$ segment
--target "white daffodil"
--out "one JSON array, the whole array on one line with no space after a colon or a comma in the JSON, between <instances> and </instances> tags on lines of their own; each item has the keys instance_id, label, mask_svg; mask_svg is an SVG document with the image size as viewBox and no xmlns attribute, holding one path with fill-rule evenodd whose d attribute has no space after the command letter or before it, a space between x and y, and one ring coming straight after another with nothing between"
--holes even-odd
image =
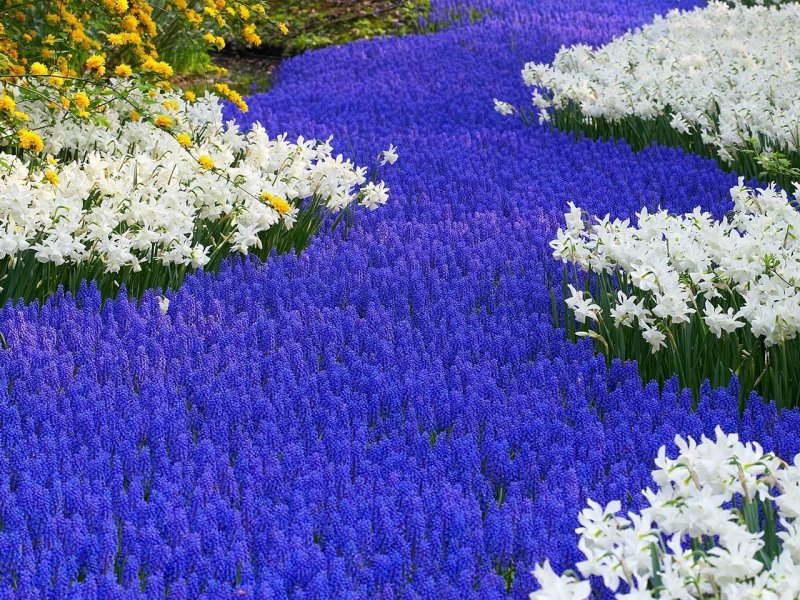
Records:
<instances>
[{"instance_id":1,"label":"white daffodil","mask_svg":"<svg viewBox=\"0 0 800 600\"><path fill-rule=\"evenodd\" d=\"M380 164L383 166L387 163L391 165L395 163L398 158L397 149L394 145L390 144L389 148L381 153L382 159Z\"/></svg>"},{"instance_id":2,"label":"white daffodil","mask_svg":"<svg viewBox=\"0 0 800 600\"><path fill-rule=\"evenodd\" d=\"M585 581L579 581L568 575L556 575L550 566L549 561L545 561L545 563L536 567L533 572L535 578L536 578L542 589L536 592L530 593L530 600L584 600L588 599L591 593L591 587L589 582Z\"/></svg>"},{"instance_id":3,"label":"white daffodil","mask_svg":"<svg viewBox=\"0 0 800 600\"><path fill-rule=\"evenodd\" d=\"M576 320L581 323L585 323L587 318L597 321L602 308L592 301L590 296L587 298L583 292L578 290L571 285L569 285L571 296L566 301L567 306L574 312Z\"/></svg>"},{"instance_id":4,"label":"white daffodil","mask_svg":"<svg viewBox=\"0 0 800 600\"><path fill-rule=\"evenodd\" d=\"M14 155L0 154L0 220L0 260L32 248L38 261L60 265L99 261L108 274L127 268L138 272L146 262L204 267L215 250L194 239L199 222L229 221L234 228L227 241L234 250L245 254L262 244L260 234L277 225L292 228L306 200L314 199L330 212L338 212L358 201L372 210L388 202L389 190L381 181L365 184L367 170L334 153L330 141L299 139L291 143L284 134L271 138L260 124L243 133L234 122L224 123L221 102L211 93L190 103L180 92L159 91L147 96L132 83L119 80L114 93L104 98L103 124L51 110L32 93L21 94L22 85L4 89L30 117L30 127L42 135L46 153L75 155L75 161L49 161L45 171ZM132 115L132 106L148 106L164 115L161 125ZM382 164L392 164L398 159L395 145L382 153ZM33 93L40 82L30 80L26 84Z\"/></svg>"},{"instance_id":5,"label":"white daffodil","mask_svg":"<svg viewBox=\"0 0 800 600\"><path fill-rule=\"evenodd\" d=\"M784 343L800 335L800 215L787 194L772 187L754 190L744 187L741 182L731 190L735 211L719 222L698 208L684 215L672 215L663 210L651 213L644 208L637 216L635 225L605 216L589 228L585 227L581 209L571 203L565 215L566 229L559 229L550 245L556 258L574 264L584 271L600 274L622 272L633 289L621 291L611 298L609 313L615 325L630 327L636 322L654 352L664 346L666 327L690 323L699 307L703 321L716 338L746 328L768 346ZM583 320L599 312L589 309L592 300L574 294L567 300L569 306L578 308Z\"/></svg>"},{"instance_id":6,"label":"white daffodil","mask_svg":"<svg viewBox=\"0 0 800 600\"><path fill-rule=\"evenodd\" d=\"M756 136L766 140L769 148L798 150L798 116L797 89L800 84L800 67L796 59L800 54L800 4L782 2L777 6L745 6L743 2L712 2L705 6L687 11L674 9L665 17L657 16L651 24L627 33L596 49L583 44L560 49L551 65L530 63L521 71L525 84L533 88L532 101L542 121L550 120L552 109L568 109L576 104L586 122L601 117L614 121L634 116L649 122L660 116L668 117L671 128L682 134L700 133L704 142L715 147L721 158L730 160Z\"/></svg>"},{"instance_id":7,"label":"white daffodil","mask_svg":"<svg viewBox=\"0 0 800 600\"><path fill-rule=\"evenodd\" d=\"M570 594L589 593L588 588L578 588L592 577L599 578L616 599L663 598L690 600L709 598L795 598L800 592L800 536L795 520L800 512L800 498L785 489L800 481L799 463L788 465L756 444L746 444L717 427L714 440L702 437L700 442L676 436L675 441L679 451L677 458L668 458L665 446L659 450L653 477L658 488L643 492L645 505L639 514L629 513L627 518L620 516L621 503L614 501L604 507L593 501L579 514L578 547L585 559L575 565L585 581L571 572L558 576L547 563L536 567L534 573L541 588L530 596L534 599L584 597ZM776 536L784 543L770 561L760 560L765 547L764 521L758 521L755 532L739 507L746 496L752 502L772 502L779 529ZM619 585L627 581L627 589Z\"/></svg>"},{"instance_id":8,"label":"white daffodil","mask_svg":"<svg viewBox=\"0 0 800 600\"><path fill-rule=\"evenodd\" d=\"M507 116L513 114L515 111L514 107L510 104L506 102L493 98L494 107L495 111L502 115Z\"/></svg>"}]
</instances>

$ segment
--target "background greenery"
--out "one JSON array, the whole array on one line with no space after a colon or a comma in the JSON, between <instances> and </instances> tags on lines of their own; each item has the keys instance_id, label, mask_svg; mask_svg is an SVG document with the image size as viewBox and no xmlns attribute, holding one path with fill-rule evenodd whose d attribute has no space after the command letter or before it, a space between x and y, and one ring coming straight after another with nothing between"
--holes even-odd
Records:
<instances>
[{"instance_id":1,"label":"background greenery","mask_svg":"<svg viewBox=\"0 0 800 600\"><path fill-rule=\"evenodd\" d=\"M262 23L258 32L263 41L260 48L248 48L237 39L226 40L226 49L210 56L203 50L204 44L185 43L179 50L180 56L170 56L179 74L178 83L181 87L201 93L212 86L212 73L207 69L211 64L228 69L228 73L213 76L213 81L225 83L243 95L268 90L274 69L282 59L316 48L347 43L355 40L420 33L429 29L426 24L431 0L282 0L271 4L268 11L270 22ZM286 23L289 31L285 36L276 27L276 23Z\"/></svg>"}]
</instances>

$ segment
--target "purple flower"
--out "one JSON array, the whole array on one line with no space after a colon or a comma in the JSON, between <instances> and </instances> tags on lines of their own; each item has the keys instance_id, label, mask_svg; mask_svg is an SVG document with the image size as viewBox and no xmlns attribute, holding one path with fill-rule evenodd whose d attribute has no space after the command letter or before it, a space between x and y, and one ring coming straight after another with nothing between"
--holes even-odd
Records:
<instances>
[{"instance_id":1,"label":"purple flower","mask_svg":"<svg viewBox=\"0 0 800 600\"><path fill-rule=\"evenodd\" d=\"M640 381L635 365L614 364L609 372L587 343L572 345L552 323L549 286L562 275L547 246L569 200L578 200L597 213L632 214L644 205L682 211L697 204L724 214L735 175L722 173L709 161L657 146L635 155L623 144L593 142L523 125L495 114L491 99L528 100L518 73L523 60L548 60L562 43L599 43L680 3L661 0L556 1L482 0L473 5L484 17L472 25L461 1L436 0L433 20L458 9L468 18L437 34L357 43L302 55L284 63L276 89L250 100L250 113L236 116L245 127L259 119L270 130L348 140L356 156L374 156L392 142L403 157L385 177L394 199L375 214L362 213L347 235L323 235L302 256L227 261L218 276L190 275L163 315L155 292L138 304L119 299L103 304L93 287L38 305L0 309L0 330L8 346L0 350L0 593L9 598L500 598L526 598L533 586L530 570L547 558L557 571L575 562L577 512L588 496L601 503L647 486L656 450L675 435L710 434L718 424L790 459L800 448L796 434L800 415L750 401L746 415L738 417L738 389L702 391L699 411L691 413L691 397L669 381L661 391Z\"/></svg>"}]
</instances>

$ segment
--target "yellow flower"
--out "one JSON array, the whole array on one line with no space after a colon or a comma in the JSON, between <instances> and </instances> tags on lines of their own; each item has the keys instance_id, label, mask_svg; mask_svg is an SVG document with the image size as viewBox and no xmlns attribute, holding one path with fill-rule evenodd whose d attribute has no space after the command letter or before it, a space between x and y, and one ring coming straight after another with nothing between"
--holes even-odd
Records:
<instances>
[{"instance_id":1,"label":"yellow flower","mask_svg":"<svg viewBox=\"0 0 800 600\"><path fill-rule=\"evenodd\" d=\"M161 61L157 61L152 58L148 58L142 65L142 69L152 72L166 78L172 77L173 73L173 69L168 63Z\"/></svg>"},{"instance_id":2,"label":"yellow flower","mask_svg":"<svg viewBox=\"0 0 800 600\"><path fill-rule=\"evenodd\" d=\"M27 121L29 120L29 116L27 113L20 111L14 111L13 114L16 118L23 121Z\"/></svg>"},{"instance_id":3,"label":"yellow flower","mask_svg":"<svg viewBox=\"0 0 800 600\"><path fill-rule=\"evenodd\" d=\"M130 113L130 117L132 121L134 121L138 122L141 118L141 116L139 112L133 109Z\"/></svg>"},{"instance_id":4,"label":"yellow flower","mask_svg":"<svg viewBox=\"0 0 800 600\"><path fill-rule=\"evenodd\" d=\"M241 18L246 21L250 19L250 12L246 6L240 4L239 9L239 13Z\"/></svg>"},{"instance_id":5,"label":"yellow flower","mask_svg":"<svg viewBox=\"0 0 800 600\"><path fill-rule=\"evenodd\" d=\"M16 105L14 99L7 95L3 95L0 99L0 110L11 112L15 111Z\"/></svg>"},{"instance_id":6,"label":"yellow flower","mask_svg":"<svg viewBox=\"0 0 800 600\"><path fill-rule=\"evenodd\" d=\"M119 77L126 78L132 76L132 70L130 66L126 64L119 64L115 69L115 74Z\"/></svg>"},{"instance_id":7,"label":"yellow flower","mask_svg":"<svg viewBox=\"0 0 800 600\"><path fill-rule=\"evenodd\" d=\"M289 31L288 27L285 22L281 22L278 26L283 35L287 35Z\"/></svg>"},{"instance_id":8,"label":"yellow flower","mask_svg":"<svg viewBox=\"0 0 800 600\"><path fill-rule=\"evenodd\" d=\"M80 110L78 113L78 116L79 118L88 119L90 115L88 111L84 110Z\"/></svg>"},{"instance_id":9,"label":"yellow flower","mask_svg":"<svg viewBox=\"0 0 800 600\"><path fill-rule=\"evenodd\" d=\"M61 103L64 108L69 109L71 105L71 102L69 98L65 96L62 96L60 100L61 100Z\"/></svg>"},{"instance_id":10,"label":"yellow flower","mask_svg":"<svg viewBox=\"0 0 800 600\"><path fill-rule=\"evenodd\" d=\"M128 14L120 22L120 26L124 31L133 32L139 24L138 19L133 15Z\"/></svg>"},{"instance_id":11,"label":"yellow flower","mask_svg":"<svg viewBox=\"0 0 800 600\"><path fill-rule=\"evenodd\" d=\"M44 144L42 139L39 135L32 131L24 129L20 129L18 133L20 143L20 147L27 150L31 150L35 152L41 152L44 148Z\"/></svg>"},{"instance_id":12,"label":"yellow flower","mask_svg":"<svg viewBox=\"0 0 800 600\"><path fill-rule=\"evenodd\" d=\"M71 31L70 36L70 40L76 44L80 44L85 47L86 47L87 38L83 31L76 29Z\"/></svg>"},{"instance_id":13,"label":"yellow flower","mask_svg":"<svg viewBox=\"0 0 800 600\"><path fill-rule=\"evenodd\" d=\"M110 44L114 46L120 46L128 44L140 45L142 41L141 36L135 32L125 32L121 33L111 33L107 35L107 39Z\"/></svg>"},{"instance_id":14,"label":"yellow flower","mask_svg":"<svg viewBox=\"0 0 800 600\"><path fill-rule=\"evenodd\" d=\"M43 44L49 45L53 45L56 43L56 39L52 34L48 34L42 41Z\"/></svg>"},{"instance_id":15,"label":"yellow flower","mask_svg":"<svg viewBox=\"0 0 800 600\"><path fill-rule=\"evenodd\" d=\"M91 55L86 61L86 65L87 69L94 70L98 70L105 65L105 57L101 55Z\"/></svg>"},{"instance_id":16,"label":"yellow flower","mask_svg":"<svg viewBox=\"0 0 800 600\"><path fill-rule=\"evenodd\" d=\"M31 75L40 76L48 74L48 70L46 66L39 62L34 62L30 67L29 71Z\"/></svg>"},{"instance_id":17,"label":"yellow flower","mask_svg":"<svg viewBox=\"0 0 800 600\"><path fill-rule=\"evenodd\" d=\"M261 45L261 39L256 33L256 28L255 24L251 23L242 28L242 34L244 38L247 43L252 45L257 46Z\"/></svg>"},{"instance_id":18,"label":"yellow flower","mask_svg":"<svg viewBox=\"0 0 800 600\"><path fill-rule=\"evenodd\" d=\"M214 46L218 49L221 49L225 47L225 43L224 39L220 36L214 36L211 32L204 34L203 39L210 45Z\"/></svg>"},{"instance_id":19,"label":"yellow flower","mask_svg":"<svg viewBox=\"0 0 800 600\"><path fill-rule=\"evenodd\" d=\"M144 12L143 10L139 10L137 13L140 22L150 36L155 36L157 31L157 26L148 13ZM143 5L147 3L142 2Z\"/></svg>"},{"instance_id":20,"label":"yellow flower","mask_svg":"<svg viewBox=\"0 0 800 600\"><path fill-rule=\"evenodd\" d=\"M261 199L266 202L275 210L281 215L285 215L290 210L291 206L285 199L279 197L269 193L265 191L261 195Z\"/></svg>"},{"instance_id":21,"label":"yellow flower","mask_svg":"<svg viewBox=\"0 0 800 600\"><path fill-rule=\"evenodd\" d=\"M163 102L162 105L165 109L174 111L178 111L180 107L177 101L173 100L174 99L170 99Z\"/></svg>"},{"instance_id":22,"label":"yellow flower","mask_svg":"<svg viewBox=\"0 0 800 600\"><path fill-rule=\"evenodd\" d=\"M167 129L171 129L173 127L173 123L172 118L166 115L158 115L155 120L155 124L160 127Z\"/></svg>"},{"instance_id":23,"label":"yellow flower","mask_svg":"<svg viewBox=\"0 0 800 600\"><path fill-rule=\"evenodd\" d=\"M190 91L185 91L184 94L185 99L190 102L195 102L196 100L196 95L194 92Z\"/></svg>"},{"instance_id":24,"label":"yellow flower","mask_svg":"<svg viewBox=\"0 0 800 600\"><path fill-rule=\"evenodd\" d=\"M202 22L202 16L198 13L192 9L188 9L185 14L188 23L195 27L199 26Z\"/></svg>"},{"instance_id":25,"label":"yellow flower","mask_svg":"<svg viewBox=\"0 0 800 600\"><path fill-rule=\"evenodd\" d=\"M48 169L44 171L44 176L51 184L56 185L59 183L59 178L57 173L54 170Z\"/></svg>"},{"instance_id":26,"label":"yellow flower","mask_svg":"<svg viewBox=\"0 0 800 600\"><path fill-rule=\"evenodd\" d=\"M191 137L185 133L181 133L176 136L176 139L183 148L189 148L192 144Z\"/></svg>"},{"instance_id":27,"label":"yellow flower","mask_svg":"<svg viewBox=\"0 0 800 600\"><path fill-rule=\"evenodd\" d=\"M89 98L86 93L82 92L77 92L74 96L74 101L76 105L79 109L84 110L89 106L90 102Z\"/></svg>"},{"instance_id":28,"label":"yellow flower","mask_svg":"<svg viewBox=\"0 0 800 600\"><path fill-rule=\"evenodd\" d=\"M209 170L214 168L214 162L211 158L204 154L199 156L197 160L200 165L204 168Z\"/></svg>"}]
</instances>

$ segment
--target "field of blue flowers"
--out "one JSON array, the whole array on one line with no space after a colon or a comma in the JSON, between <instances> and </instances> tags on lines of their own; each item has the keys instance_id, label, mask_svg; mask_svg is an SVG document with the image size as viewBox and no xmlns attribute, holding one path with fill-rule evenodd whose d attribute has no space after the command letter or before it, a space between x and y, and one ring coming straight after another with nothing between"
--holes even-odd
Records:
<instances>
[{"instance_id":1,"label":"field of blue flowers","mask_svg":"<svg viewBox=\"0 0 800 600\"><path fill-rule=\"evenodd\" d=\"M563 44L604 42L672 7L697 3L662 0L442 0L433 3L440 20L476 7L484 18L472 25L467 19L435 34L361 42L302 55L284 63L273 91L250 99L250 113L229 112L245 127L259 120L269 130L325 138L332 133L353 158L373 156L392 141L401 159L384 177L394 195L382 210L360 216L346 234L322 235L303 255L227 262L218 276L195 274L171 298L165 315L152 293L141 301L102 301L95 290L0 311L0 586L3 598L525 598L536 587L530 570L546 558L559 570L580 559L573 531L585 500L635 502L650 480L653 456L676 435L711 434L717 424L788 458L800 450L800 414L752 401L740 419L737 389L702 390L697 412L676 383L642 385L635 365L615 363L610 371L588 342L574 345L552 323L549 284L562 276L548 246L570 200L600 214L630 215L642 207L727 212L736 175L722 172L713 161L657 146L635 154L623 143L582 140L495 114L492 97L525 103L529 95L518 74L526 60L547 62Z\"/></svg>"}]
</instances>

